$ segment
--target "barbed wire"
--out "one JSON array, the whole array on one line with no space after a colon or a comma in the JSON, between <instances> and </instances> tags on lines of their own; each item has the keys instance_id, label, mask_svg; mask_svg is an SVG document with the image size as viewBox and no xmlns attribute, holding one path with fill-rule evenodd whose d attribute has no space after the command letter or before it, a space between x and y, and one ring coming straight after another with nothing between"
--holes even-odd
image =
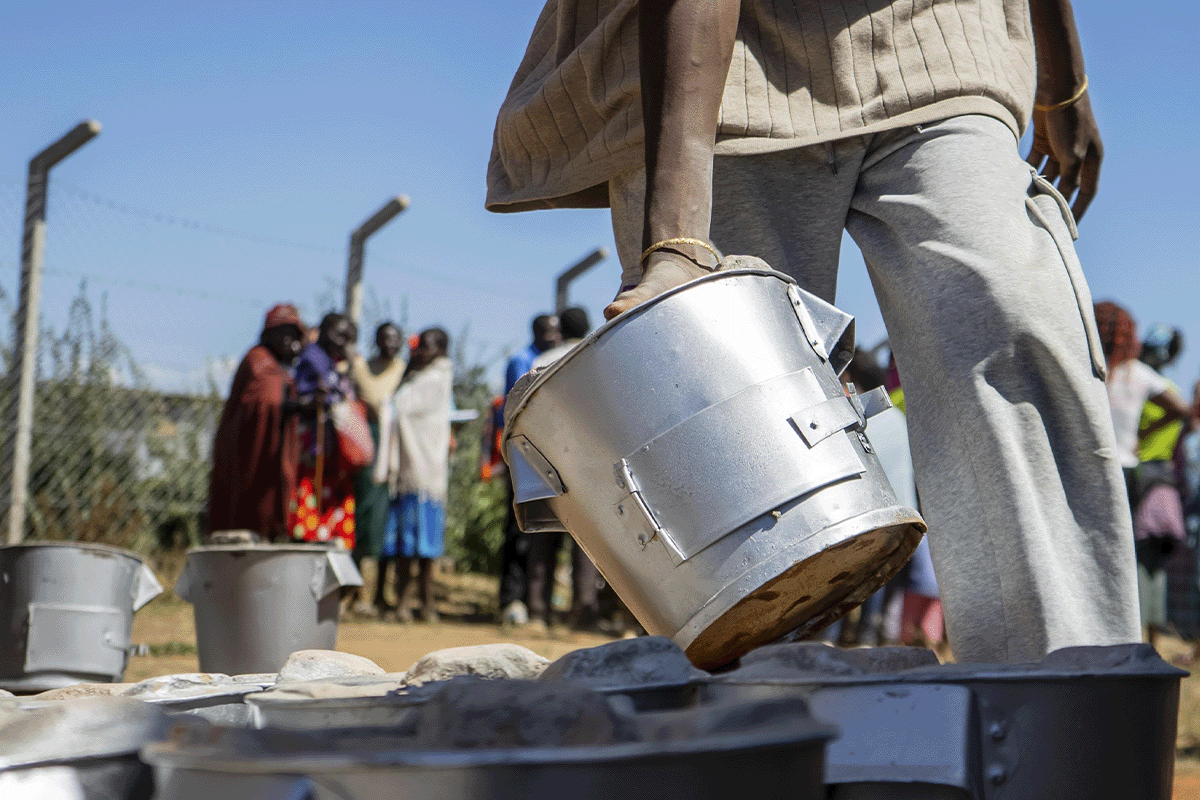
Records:
<instances>
[{"instance_id":1,"label":"barbed wire","mask_svg":"<svg viewBox=\"0 0 1200 800\"><path fill-rule=\"evenodd\" d=\"M142 207L102 195L85 188L63 182L55 182L56 192L63 191L78 199L129 217L166 226L177 227L219 237L237 239L271 246L284 247L325 254L343 256L346 251L342 248L239 230L201 221L159 210ZM527 295L515 289L489 285L461 279L450 274L426 269L379 254L367 251L366 262L389 267L395 270L458 289L488 296L496 295L523 300ZM169 290L177 290L186 294L191 290L157 284ZM5 181L15 188L15 181ZM150 288L144 284L138 284L142 288Z\"/></svg>"},{"instance_id":2,"label":"barbed wire","mask_svg":"<svg viewBox=\"0 0 1200 800\"><path fill-rule=\"evenodd\" d=\"M84 188L61 182L56 182L55 191L64 190L81 199L131 217L135 217L162 224L179 227L226 238L234 238L264 244L330 254L342 254L344 250L323 245L229 228L157 210L144 208L103 196Z\"/></svg>"},{"instance_id":3,"label":"barbed wire","mask_svg":"<svg viewBox=\"0 0 1200 800\"><path fill-rule=\"evenodd\" d=\"M241 265L284 263L290 289L309 284L320 290L317 307L338 306L344 285L325 268L344 261L344 248L241 230L126 202L56 179L47 207L47 256L39 331L26 528L34 538L70 538L142 549L177 541L197 541L207 503L209 456L222 402L240 359L199 354L216 342L214 318L246 317L245 308L262 312L269 275L254 283ZM379 283L430 282L454 287L457 297L469 292L497 298L526 298L520 287L491 287L437 267L420 266L371 250L367 254L368 298ZM0 253L0 313L18 312L19 244L23 221L24 182L0 180L0 244L9 243ZM517 345L473 345L472 374L492 372ZM9 418L19 395L0 381L0 425ZM114 329L134 327L139 355L118 342ZM119 318L109 327L108 286L120 305ZM0 354L13 346L7 331L0 328ZM98 286L102 292L94 314L87 296ZM71 301L63 283L79 282L79 294ZM0 464L0 485L8 481L10 465ZM224 304L217 308L201 308L206 303Z\"/></svg>"}]
</instances>

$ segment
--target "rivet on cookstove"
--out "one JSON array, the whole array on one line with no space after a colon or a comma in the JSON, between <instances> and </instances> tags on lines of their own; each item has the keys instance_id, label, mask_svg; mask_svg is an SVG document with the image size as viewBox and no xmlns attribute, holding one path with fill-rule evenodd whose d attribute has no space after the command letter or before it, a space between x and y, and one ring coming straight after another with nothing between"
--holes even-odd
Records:
<instances>
[{"instance_id":1,"label":"rivet on cookstove","mask_svg":"<svg viewBox=\"0 0 1200 800\"><path fill-rule=\"evenodd\" d=\"M993 740L998 742L1003 740L1006 736L1007 731L1006 726L1002 721L997 721L992 723L989 729L989 734Z\"/></svg>"},{"instance_id":2,"label":"rivet on cookstove","mask_svg":"<svg viewBox=\"0 0 1200 800\"><path fill-rule=\"evenodd\" d=\"M1002 785L1006 781L1007 775L1007 770L1001 765L994 765L988 769L987 775L990 782L996 786Z\"/></svg>"}]
</instances>

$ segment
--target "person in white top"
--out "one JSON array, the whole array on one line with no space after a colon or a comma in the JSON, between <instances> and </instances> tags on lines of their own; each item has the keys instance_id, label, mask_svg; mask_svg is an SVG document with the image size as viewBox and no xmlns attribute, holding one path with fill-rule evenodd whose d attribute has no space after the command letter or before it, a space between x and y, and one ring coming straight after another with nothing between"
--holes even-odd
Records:
<instances>
[{"instance_id":1,"label":"person in white top","mask_svg":"<svg viewBox=\"0 0 1200 800\"><path fill-rule=\"evenodd\" d=\"M380 456L375 465L375 481L388 484L392 501L387 520L382 550L383 557L396 557L395 580L399 619L406 621L412 616L405 602L405 592L410 581L413 561L417 562L419 577L420 615L425 622L437 621L433 593L433 562L444 554L445 506L448 492L449 458L451 437L450 410L452 404L453 368L448 355L448 336L442 328L430 328L419 334L398 389L390 403L383 405L380 423Z\"/></svg>"},{"instance_id":2,"label":"person in white top","mask_svg":"<svg viewBox=\"0 0 1200 800\"><path fill-rule=\"evenodd\" d=\"M1105 382L1111 411L1120 464L1125 473L1131 508L1137 508L1136 471L1139 462L1138 439L1175 420L1193 421L1193 411L1172 388L1170 382L1149 366L1137 359L1141 346L1136 334L1136 324L1127 310L1112 301L1101 301L1094 306L1098 329L1108 368ZM1165 415L1150 426L1138 430L1143 408L1148 401L1164 409Z\"/></svg>"}]
</instances>

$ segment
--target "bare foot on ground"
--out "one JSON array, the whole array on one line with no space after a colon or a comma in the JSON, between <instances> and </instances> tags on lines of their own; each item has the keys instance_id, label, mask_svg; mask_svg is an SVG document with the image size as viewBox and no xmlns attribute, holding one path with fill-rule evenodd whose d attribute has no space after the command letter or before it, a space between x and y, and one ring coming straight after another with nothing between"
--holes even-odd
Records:
<instances>
[{"instance_id":1,"label":"bare foot on ground","mask_svg":"<svg viewBox=\"0 0 1200 800\"><path fill-rule=\"evenodd\" d=\"M710 273L713 270L680 260L658 260L647 266L639 283L633 288L620 292L604 311L605 318L610 320L630 309L686 282Z\"/></svg>"}]
</instances>

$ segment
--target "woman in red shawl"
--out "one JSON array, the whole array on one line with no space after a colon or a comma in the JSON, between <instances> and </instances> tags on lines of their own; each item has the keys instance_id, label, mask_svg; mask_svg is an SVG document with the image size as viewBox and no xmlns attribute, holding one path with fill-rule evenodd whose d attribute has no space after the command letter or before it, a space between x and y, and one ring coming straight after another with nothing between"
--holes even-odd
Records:
<instances>
[{"instance_id":1,"label":"woman in red shawl","mask_svg":"<svg viewBox=\"0 0 1200 800\"><path fill-rule=\"evenodd\" d=\"M267 313L259 344L249 351L237 369L214 439L209 495L209 531L250 530L270 540L286 539L288 502L294 490L299 450L295 419L284 412L285 401L294 391L289 368L300 353L304 327L294 305L277 305Z\"/></svg>"}]
</instances>

